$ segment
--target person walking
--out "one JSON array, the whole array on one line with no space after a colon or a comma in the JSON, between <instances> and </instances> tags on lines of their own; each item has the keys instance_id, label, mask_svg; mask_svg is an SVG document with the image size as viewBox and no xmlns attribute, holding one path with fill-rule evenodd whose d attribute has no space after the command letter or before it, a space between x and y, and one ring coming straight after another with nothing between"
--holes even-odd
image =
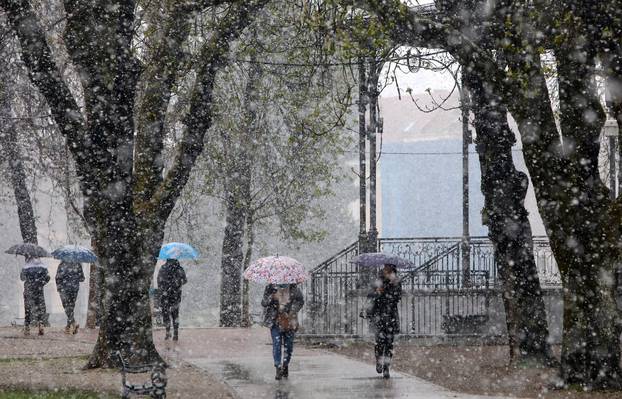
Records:
<instances>
[{"instance_id":1,"label":"person walking","mask_svg":"<svg viewBox=\"0 0 622 399\"><path fill-rule=\"evenodd\" d=\"M81 263L62 261L59 265L55 278L57 288L67 319L67 323L65 329L65 334L75 334L78 332L79 326L75 321L74 314L75 305L80 285L85 279Z\"/></svg>"},{"instance_id":2,"label":"person walking","mask_svg":"<svg viewBox=\"0 0 622 399\"><path fill-rule=\"evenodd\" d=\"M187 283L187 278L184 270L177 259L167 259L165 263L160 269L158 273L157 282L160 293L160 306L162 313L162 318L166 330L165 341L171 338L170 329L171 321L173 326L173 341L178 341L179 337L179 311L182 295L182 286Z\"/></svg>"},{"instance_id":3,"label":"person walking","mask_svg":"<svg viewBox=\"0 0 622 399\"><path fill-rule=\"evenodd\" d=\"M46 313L46 307L43 289L50 279L46 264L41 261L39 257L25 256L26 262L20 273L20 278L24 283L24 304L25 308L24 335L30 335L30 326L33 324L37 326L39 335L44 335L44 328Z\"/></svg>"},{"instance_id":4,"label":"person walking","mask_svg":"<svg viewBox=\"0 0 622 399\"><path fill-rule=\"evenodd\" d=\"M393 344L395 335L399 333L400 326L398 308L398 304L401 298L402 291L401 284L397 276L397 269L395 265L386 264L380 273L378 278L374 283L373 289L368 295L372 303L371 310L369 315L372 328L375 333L375 340L376 372L383 374L383 378L390 378L390 372L389 370L393 353Z\"/></svg>"},{"instance_id":5,"label":"person walking","mask_svg":"<svg viewBox=\"0 0 622 399\"><path fill-rule=\"evenodd\" d=\"M298 323L297 314L304 305L304 298L302 293L296 284L282 284L276 285L270 284L265 289L261 304L264 308L264 325L270 329L273 348L273 358L276 371L275 379L279 380L283 378L288 378L289 374L288 367L292 357L295 333L298 327ZM282 356L282 350L283 346L285 350L284 356Z\"/></svg>"}]
</instances>

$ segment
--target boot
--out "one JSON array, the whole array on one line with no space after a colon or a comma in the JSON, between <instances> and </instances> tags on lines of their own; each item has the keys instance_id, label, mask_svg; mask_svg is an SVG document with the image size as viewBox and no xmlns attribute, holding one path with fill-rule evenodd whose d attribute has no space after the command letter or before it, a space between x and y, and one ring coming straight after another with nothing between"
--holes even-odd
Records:
<instances>
[{"instance_id":1,"label":"boot","mask_svg":"<svg viewBox=\"0 0 622 399\"><path fill-rule=\"evenodd\" d=\"M288 365L284 365L282 368L282 377L284 378L288 378L289 374L288 373Z\"/></svg>"},{"instance_id":2,"label":"boot","mask_svg":"<svg viewBox=\"0 0 622 399\"><path fill-rule=\"evenodd\" d=\"M64 333L68 335L72 333L72 323L68 323L65 328L64 331Z\"/></svg>"},{"instance_id":3,"label":"boot","mask_svg":"<svg viewBox=\"0 0 622 399\"><path fill-rule=\"evenodd\" d=\"M72 328L72 333L73 335L77 334L77 333L79 329L79 324L78 324L74 322Z\"/></svg>"},{"instance_id":4,"label":"boot","mask_svg":"<svg viewBox=\"0 0 622 399\"><path fill-rule=\"evenodd\" d=\"M173 341L177 342L178 340L178 329L174 329L173 334Z\"/></svg>"},{"instance_id":5,"label":"boot","mask_svg":"<svg viewBox=\"0 0 622 399\"><path fill-rule=\"evenodd\" d=\"M28 326L24 326L24 328L23 332L24 336L30 336L30 327Z\"/></svg>"},{"instance_id":6,"label":"boot","mask_svg":"<svg viewBox=\"0 0 622 399\"><path fill-rule=\"evenodd\" d=\"M171 338L170 329L166 328L168 329L166 329L165 340L169 340Z\"/></svg>"},{"instance_id":7,"label":"boot","mask_svg":"<svg viewBox=\"0 0 622 399\"><path fill-rule=\"evenodd\" d=\"M281 380L283 375L282 376L282 371L281 367L277 366L275 366L276 371L275 380Z\"/></svg>"},{"instance_id":8,"label":"boot","mask_svg":"<svg viewBox=\"0 0 622 399\"><path fill-rule=\"evenodd\" d=\"M389 379L390 377L389 366L388 364L384 366L383 373L383 378L385 379Z\"/></svg>"},{"instance_id":9,"label":"boot","mask_svg":"<svg viewBox=\"0 0 622 399\"><path fill-rule=\"evenodd\" d=\"M378 356L377 358L376 356L376 370L378 374L381 374L383 371L383 358L382 356Z\"/></svg>"},{"instance_id":10,"label":"boot","mask_svg":"<svg viewBox=\"0 0 622 399\"><path fill-rule=\"evenodd\" d=\"M38 328L38 334L39 336L43 336L44 334L44 327L43 323L39 323Z\"/></svg>"}]
</instances>

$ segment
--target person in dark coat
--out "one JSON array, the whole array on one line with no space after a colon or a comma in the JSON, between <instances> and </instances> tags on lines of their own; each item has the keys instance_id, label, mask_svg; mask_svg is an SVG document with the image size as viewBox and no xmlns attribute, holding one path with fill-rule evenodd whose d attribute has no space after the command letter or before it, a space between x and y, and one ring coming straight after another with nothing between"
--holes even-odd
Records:
<instances>
[{"instance_id":1,"label":"person in dark coat","mask_svg":"<svg viewBox=\"0 0 622 399\"><path fill-rule=\"evenodd\" d=\"M276 371L275 379L288 378L289 371L288 367L292 357L295 333L298 327L298 323L297 314L304 305L304 298L302 293L296 284L286 284L272 285L266 286L261 304L264 308L264 325L270 329L271 336L273 347L273 358ZM282 356L282 347L285 347L285 357Z\"/></svg>"},{"instance_id":2,"label":"person in dark coat","mask_svg":"<svg viewBox=\"0 0 622 399\"><path fill-rule=\"evenodd\" d=\"M374 285L373 289L368 296L372 302L370 317L372 327L375 332L375 341L376 371L383 374L384 379L390 377L389 369L393 353L393 343L395 335L399 333L400 327L398 308L398 304L401 298L402 291L401 284L397 276L397 268L393 265L385 265Z\"/></svg>"},{"instance_id":3,"label":"person in dark coat","mask_svg":"<svg viewBox=\"0 0 622 399\"><path fill-rule=\"evenodd\" d=\"M44 335L44 326L46 314L46 306L43 288L49 282L50 278L46 265L38 258L30 257L26 257L26 262L20 274L20 278L24 283L24 304L25 308L24 335L30 335L30 326L33 324L37 326L39 335Z\"/></svg>"},{"instance_id":4,"label":"person in dark coat","mask_svg":"<svg viewBox=\"0 0 622 399\"><path fill-rule=\"evenodd\" d=\"M160 293L159 298L163 321L166 331L165 340L171 339L170 328L171 320L173 327L173 340L178 341L179 319L179 308L182 296L182 286L187 283L187 278L184 270L177 259L167 259L165 264L160 268L157 279L158 288Z\"/></svg>"},{"instance_id":5,"label":"person in dark coat","mask_svg":"<svg viewBox=\"0 0 622 399\"><path fill-rule=\"evenodd\" d=\"M75 322L74 313L75 304L79 290L79 286L85 279L81 263L66 262L62 261L59 266L55 278L58 292L67 317L67 324L65 330L65 334L76 334L80 326Z\"/></svg>"}]
</instances>

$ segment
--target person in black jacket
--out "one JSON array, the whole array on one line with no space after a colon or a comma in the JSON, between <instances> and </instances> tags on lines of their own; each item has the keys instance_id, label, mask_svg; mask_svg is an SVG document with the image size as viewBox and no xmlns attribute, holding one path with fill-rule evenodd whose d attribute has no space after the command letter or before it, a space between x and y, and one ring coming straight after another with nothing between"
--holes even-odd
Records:
<instances>
[{"instance_id":1,"label":"person in black jacket","mask_svg":"<svg viewBox=\"0 0 622 399\"><path fill-rule=\"evenodd\" d=\"M81 263L66 262L62 261L59 266L55 278L58 292L67 317L67 324L65 330L65 334L76 334L80 325L75 323L74 312L75 304L79 290L79 286L85 279Z\"/></svg>"},{"instance_id":2,"label":"person in black jacket","mask_svg":"<svg viewBox=\"0 0 622 399\"><path fill-rule=\"evenodd\" d=\"M46 312L46 307L43 289L45 285L49 282L50 278L46 265L38 258L30 257L27 256L25 264L20 274L20 278L24 283L24 304L25 308L24 335L30 335L30 327L33 323L38 326L38 331L39 335L43 335Z\"/></svg>"},{"instance_id":3,"label":"person in black jacket","mask_svg":"<svg viewBox=\"0 0 622 399\"><path fill-rule=\"evenodd\" d=\"M383 374L384 379L390 377L389 369L393 353L393 343L395 335L399 333L400 327L398 308L398 304L401 298L402 291L400 282L397 276L397 268L393 265L385 265L374 285L373 289L368 296L372 302L370 316L372 327L375 332L375 339L376 371Z\"/></svg>"},{"instance_id":4,"label":"person in black jacket","mask_svg":"<svg viewBox=\"0 0 622 399\"><path fill-rule=\"evenodd\" d=\"M178 260L174 259L167 259L166 262L159 271L157 279L158 288L160 292L160 305L162 312L162 316L166 331L165 340L171 339L170 330L171 318L173 327L173 340L178 341L179 317L179 307L181 302L182 292L182 286L187 283L186 275Z\"/></svg>"},{"instance_id":5,"label":"person in black jacket","mask_svg":"<svg viewBox=\"0 0 622 399\"><path fill-rule=\"evenodd\" d=\"M288 366L292 356L295 333L298 327L298 323L297 314L304 305L304 298L302 293L296 284L284 284L274 285L270 284L265 289L261 304L264 308L264 320L263 324L270 329L273 347L273 358L276 371L275 379L288 378ZM285 347L285 357L282 356L282 347Z\"/></svg>"}]
</instances>

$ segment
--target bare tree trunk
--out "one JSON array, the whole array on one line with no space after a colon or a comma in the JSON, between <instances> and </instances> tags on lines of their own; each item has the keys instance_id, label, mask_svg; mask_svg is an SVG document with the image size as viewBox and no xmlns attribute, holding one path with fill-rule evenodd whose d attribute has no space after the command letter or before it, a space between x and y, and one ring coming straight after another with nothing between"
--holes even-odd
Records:
<instances>
[{"instance_id":1,"label":"bare tree trunk","mask_svg":"<svg viewBox=\"0 0 622 399\"><path fill-rule=\"evenodd\" d=\"M247 216L250 193L250 167L243 151L240 160L240 164L234 162L230 165L233 170L229 174L228 181L225 186L226 194L226 224L222 250L221 273L221 282L220 325L224 327L240 327L242 323L242 311L241 307L242 297L241 287L242 283L242 272L244 268L244 258L243 253L245 224Z\"/></svg>"},{"instance_id":2,"label":"bare tree trunk","mask_svg":"<svg viewBox=\"0 0 622 399\"><path fill-rule=\"evenodd\" d=\"M246 222L246 236L247 234L246 251L244 257L244 271L250 266L253 250L255 236L254 231L254 219L250 210ZM250 306L249 297L250 285L248 280L244 279L243 282L242 314L242 327L250 327L252 324L250 313Z\"/></svg>"},{"instance_id":3,"label":"bare tree trunk","mask_svg":"<svg viewBox=\"0 0 622 399\"><path fill-rule=\"evenodd\" d=\"M95 207L94 212L99 221L93 230L95 237L95 249L98 254L105 254L99 258L105 274L102 285L103 305L100 310L102 315L98 339L95 349L87 365L88 368L103 367L110 367L118 364L116 355L119 353L132 364L163 362L153 343L151 315L149 297L149 290L156 261L157 253L161 245L164 233L164 223L154 215L152 219L139 224L130 217L123 200L113 207L99 203L86 205Z\"/></svg>"},{"instance_id":4,"label":"bare tree trunk","mask_svg":"<svg viewBox=\"0 0 622 399\"><path fill-rule=\"evenodd\" d=\"M524 202L529 181L526 175L515 168L512 156L512 147L516 141L507 121L507 110L500 98L489 91L481 75L468 71L464 67L465 81L471 94L477 137L477 151L479 156L482 180L481 186L485 199L484 208L482 212L483 223L489 228L489 236L494 246L496 259L502 281L503 297L511 356L513 362L535 361L547 364L553 360L547 339L549 334L547 319L536 265L533 254L532 232Z\"/></svg>"},{"instance_id":5,"label":"bare tree trunk","mask_svg":"<svg viewBox=\"0 0 622 399\"><path fill-rule=\"evenodd\" d=\"M86 328L92 329L96 328L99 320L100 306L100 289L102 281L100 278L101 273L99 272L100 266L96 263L91 263L89 267L89 289L87 313ZM91 247L95 248L95 243L93 239L91 241Z\"/></svg>"},{"instance_id":6,"label":"bare tree trunk","mask_svg":"<svg viewBox=\"0 0 622 399\"><path fill-rule=\"evenodd\" d=\"M25 171L21 152L17 138L17 132L13 127L6 129L4 136L4 147L9 169L10 179L14 194L17 207L20 230L23 242L37 244L37 230L33 207L27 184Z\"/></svg>"},{"instance_id":7,"label":"bare tree trunk","mask_svg":"<svg viewBox=\"0 0 622 399\"><path fill-rule=\"evenodd\" d=\"M223 136L228 166L227 175L225 179L226 211L226 223L222 254L221 304L220 319L221 326L231 327L250 326L250 321L248 310L248 282L242 279L242 272L248 265L253 242L251 205L252 166L254 149L252 139L257 134L255 102L257 95L257 83L261 78L263 72L259 63L252 63L244 90L243 113L248 135L243 137L237 136L233 138L225 132ZM245 228L248 229L248 237L249 243L246 259L243 254ZM252 55L251 60L256 56Z\"/></svg>"}]
</instances>

